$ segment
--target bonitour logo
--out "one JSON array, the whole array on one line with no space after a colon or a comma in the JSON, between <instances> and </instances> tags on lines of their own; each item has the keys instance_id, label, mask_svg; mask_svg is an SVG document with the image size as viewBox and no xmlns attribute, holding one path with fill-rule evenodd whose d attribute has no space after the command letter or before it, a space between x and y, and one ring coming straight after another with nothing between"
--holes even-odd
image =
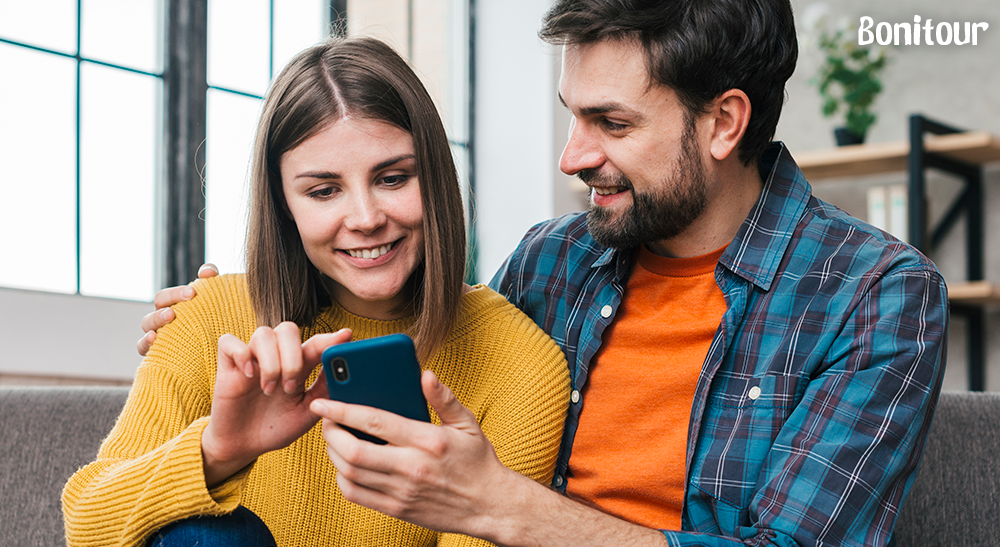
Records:
<instances>
[{"instance_id":1,"label":"bonitour logo","mask_svg":"<svg viewBox=\"0 0 1000 547\"><path fill-rule=\"evenodd\" d=\"M921 37L925 45L964 45L969 44L978 46L978 34L980 30L984 32L989 28L989 24L985 22L940 22L935 24L932 19L925 19L921 27L921 16L915 14L913 23L899 23L891 24L887 22L875 23L872 17L864 16L860 17L860 26L858 32L858 45L868 45L876 41L881 45L921 45Z\"/></svg>"}]
</instances>

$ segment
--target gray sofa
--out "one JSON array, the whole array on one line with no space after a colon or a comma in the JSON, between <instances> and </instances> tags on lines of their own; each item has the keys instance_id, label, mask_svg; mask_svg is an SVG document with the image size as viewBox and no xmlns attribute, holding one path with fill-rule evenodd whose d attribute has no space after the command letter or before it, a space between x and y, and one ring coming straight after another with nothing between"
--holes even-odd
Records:
<instances>
[{"instance_id":1,"label":"gray sofa","mask_svg":"<svg viewBox=\"0 0 1000 547\"><path fill-rule=\"evenodd\" d=\"M3 465L0 480L0 547L64 545L60 505L60 493L65 482L76 469L93 458L101 440L111 428L127 396L127 388L0 387L0 440ZM1000 394L962 393L942 394L917 480L897 524L896 536L900 546L1000 546Z\"/></svg>"},{"instance_id":2,"label":"gray sofa","mask_svg":"<svg viewBox=\"0 0 1000 547\"><path fill-rule=\"evenodd\" d=\"M128 387L0 387L0 439L2 459L2 475L0 479L0 547L44 547L65 545L60 499L63 486L71 475L81 466L94 459L101 441L111 429L125 402L128 392Z\"/></svg>"}]
</instances>

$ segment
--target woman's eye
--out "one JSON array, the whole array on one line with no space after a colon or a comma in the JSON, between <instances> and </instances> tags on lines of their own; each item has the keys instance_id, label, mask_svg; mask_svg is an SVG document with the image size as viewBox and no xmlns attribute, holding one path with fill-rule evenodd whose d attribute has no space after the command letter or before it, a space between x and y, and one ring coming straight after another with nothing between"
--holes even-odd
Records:
<instances>
[{"instance_id":1,"label":"woman's eye","mask_svg":"<svg viewBox=\"0 0 1000 547\"><path fill-rule=\"evenodd\" d=\"M308 194L310 198L326 198L332 196L335 190L331 187L325 187L313 191Z\"/></svg>"},{"instance_id":2,"label":"woman's eye","mask_svg":"<svg viewBox=\"0 0 1000 547\"><path fill-rule=\"evenodd\" d=\"M400 174L396 175L389 175L381 178L381 183L387 186L398 186L403 184L410 179L411 176L407 174Z\"/></svg>"}]
</instances>

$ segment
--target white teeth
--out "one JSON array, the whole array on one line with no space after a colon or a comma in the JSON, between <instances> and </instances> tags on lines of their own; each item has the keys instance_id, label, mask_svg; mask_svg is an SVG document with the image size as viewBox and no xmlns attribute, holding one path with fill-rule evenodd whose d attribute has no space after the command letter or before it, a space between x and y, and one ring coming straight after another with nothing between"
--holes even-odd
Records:
<instances>
[{"instance_id":1,"label":"white teeth","mask_svg":"<svg viewBox=\"0 0 1000 547\"><path fill-rule=\"evenodd\" d=\"M597 194L602 195L608 195L620 192L623 189L620 187L596 187L596 186L592 188Z\"/></svg>"},{"instance_id":2,"label":"white teeth","mask_svg":"<svg viewBox=\"0 0 1000 547\"><path fill-rule=\"evenodd\" d=\"M393 244L391 243L373 249L353 250L347 250L346 252L351 256L357 258L372 259L376 259L385 254L391 249Z\"/></svg>"}]
</instances>

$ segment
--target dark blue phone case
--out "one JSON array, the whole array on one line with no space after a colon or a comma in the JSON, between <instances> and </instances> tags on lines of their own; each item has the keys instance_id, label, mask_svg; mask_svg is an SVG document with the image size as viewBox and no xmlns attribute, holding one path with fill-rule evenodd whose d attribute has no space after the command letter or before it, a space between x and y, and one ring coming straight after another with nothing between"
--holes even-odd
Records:
<instances>
[{"instance_id":1,"label":"dark blue phone case","mask_svg":"<svg viewBox=\"0 0 1000 547\"><path fill-rule=\"evenodd\" d=\"M421 369L417 360L412 340L404 333L350 342L326 348L322 355L322 362L331 399L383 409L411 419L430 422L428 407L422 392L420 382ZM346 428L360 438L379 444L387 444L383 440L350 428ZM335 361L342 365L346 363L347 377L340 380L332 367Z\"/></svg>"}]
</instances>

